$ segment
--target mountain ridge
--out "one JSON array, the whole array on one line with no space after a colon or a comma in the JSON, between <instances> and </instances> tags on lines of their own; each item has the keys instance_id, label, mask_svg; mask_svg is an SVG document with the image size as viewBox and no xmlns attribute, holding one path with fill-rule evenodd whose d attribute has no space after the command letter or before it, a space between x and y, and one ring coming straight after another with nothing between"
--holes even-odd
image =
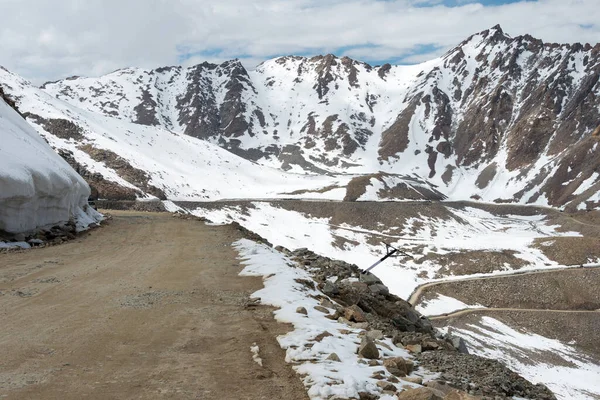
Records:
<instances>
[{"instance_id":1,"label":"mountain ridge","mask_svg":"<svg viewBox=\"0 0 600 400\"><path fill-rule=\"evenodd\" d=\"M43 91L81 109L141 125L153 126L206 140L253 162L291 172L372 174L378 172L422 176L451 198L524 203L584 209L599 207L600 171L597 143L591 134L600 124L600 44L548 44L529 35L509 37L499 25L471 36L439 58L412 66L374 66L348 58L329 55L311 57L285 56L263 62L253 71L247 71L238 59L218 64L204 63L189 67L174 66L152 69L126 68L98 78L74 77L43 85Z\"/></svg>"}]
</instances>

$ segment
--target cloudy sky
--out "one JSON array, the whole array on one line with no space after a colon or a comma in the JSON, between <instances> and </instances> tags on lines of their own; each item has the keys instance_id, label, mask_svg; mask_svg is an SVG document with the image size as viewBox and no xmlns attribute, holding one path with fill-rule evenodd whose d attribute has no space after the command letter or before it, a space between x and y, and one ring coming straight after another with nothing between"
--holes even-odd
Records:
<instances>
[{"instance_id":1,"label":"cloudy sky","mask_svg":"<svg viewBox=\"0 0 600 400\"><path fill-rule=\"evenodd\" d=\"M421 62L440 55L473 33L501 24L505 32L513 36L529 33L545 41L567 43L577 42L600 43L600 0L290 0L0 0L0 8L3 17L0 26L0 65L37 83L74 75L95 76L128 66L153 67L180 64L187 65L204 61L218 62L239 57L249 70L265 59L291 54L308 56L329 53L349 56L373 64L390 63L401 64Z\"/></svg>"}]
</instances>

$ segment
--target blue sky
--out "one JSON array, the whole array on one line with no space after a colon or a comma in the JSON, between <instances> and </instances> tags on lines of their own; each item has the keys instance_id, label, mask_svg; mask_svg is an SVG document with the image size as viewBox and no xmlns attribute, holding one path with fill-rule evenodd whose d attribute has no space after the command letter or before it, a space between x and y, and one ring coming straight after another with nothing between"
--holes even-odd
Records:
<instances>
[{"instance_id":1,"label":"blue sky","mask_svg":"<svg viewBox=\"0 0 600 400\"><path fill-rule=\"evenodd\" d=\"M439 56L472 34L500 24L507 34L514 36L528 33L545 41L565 43L582 42L597 43L600 38L600 5L598 0L276 0L98 0L49 2L45 0L0 0L0 8L7 17L0 31L0 65L36 82L76 75L92 76L131 66L150 68L167 65L219 62L238 57L249 70L266 59L290 54L309 56L328 53L355 58L375 65L389 62L395 64L417 63Z\"/></svg>"}]
</instances>

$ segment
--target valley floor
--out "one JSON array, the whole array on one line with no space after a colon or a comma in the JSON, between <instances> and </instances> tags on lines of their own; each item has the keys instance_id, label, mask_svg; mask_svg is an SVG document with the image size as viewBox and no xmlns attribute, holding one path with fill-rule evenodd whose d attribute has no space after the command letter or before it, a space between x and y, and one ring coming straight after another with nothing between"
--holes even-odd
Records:
<instances>
[{"instance_id":1,"label":"valley floor","mask_svg":"<svg viewBox=\"0 0 600 400\"><path fill-rule=\"evenodd\" d=\"M306 399L306 391L292 368L284 363L285 353L275 339L287 327L274 321L270 307L246 307L249 295L262 287L262 279L237 276L242 269L232 243L242 237L232 226L211 226L162 214L126 212L111 212L114 216L109 225L93 231L90 236L64 245L25 252L0 255L0 399L42 398L47 399L165 398L188 399ZM254 361L251 348L257 344L263 366Z\"/></svg>"}]
</instances>

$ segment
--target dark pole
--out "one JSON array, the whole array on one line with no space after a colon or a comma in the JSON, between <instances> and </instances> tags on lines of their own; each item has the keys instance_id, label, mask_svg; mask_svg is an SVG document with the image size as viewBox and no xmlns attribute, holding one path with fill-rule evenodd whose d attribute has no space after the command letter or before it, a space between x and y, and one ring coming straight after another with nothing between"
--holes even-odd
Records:
<instances>
[{"instance_id":1,"label":"dark pole","mask_svg":"<svg viewBox=\"0 0 600 400\"><path fill-rule=\"evenodd\" d=\"M381 263L388 258L393 256L402 255L408 257L413 257L411 255L399 250L384 242L384 243L386 247L386 255L379 260L367 269L362 272L363 273L367 273ZM398 253L400 254L395 254Z\"/></svg>"}]
</instances>

